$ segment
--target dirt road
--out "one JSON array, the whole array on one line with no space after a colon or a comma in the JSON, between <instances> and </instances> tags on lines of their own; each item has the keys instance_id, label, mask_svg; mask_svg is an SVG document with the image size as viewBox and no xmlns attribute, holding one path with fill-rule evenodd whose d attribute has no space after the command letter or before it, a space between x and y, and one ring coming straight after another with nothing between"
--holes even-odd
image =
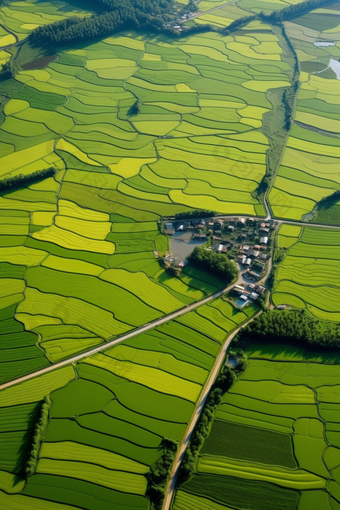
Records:
<instances>
[{"instance_id":1,"label":"dirt road","mask_svg":"<svg viewBox=\"0 0 340 510\"><path fill-rule=\"evenodd\" d=\"M262 310L253 317L234 331L226 338L218 355L208 378L203 388L200 398L196 405L194 412L185 432L184 437L180 445L173 464L167 488L162 510L169 510L176 486L176 482L179 470L179 468L192 433L203 409L208 395L213 384L220 370L227 351L231 342L238 332L256 317L262 313Z\"/></svg>"}]
</instances>

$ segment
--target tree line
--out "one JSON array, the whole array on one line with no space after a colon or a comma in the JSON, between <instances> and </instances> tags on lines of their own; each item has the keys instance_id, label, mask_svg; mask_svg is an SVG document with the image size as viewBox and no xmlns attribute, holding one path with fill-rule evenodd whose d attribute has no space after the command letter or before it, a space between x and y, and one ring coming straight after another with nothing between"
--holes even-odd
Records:
<instances>
[{"instance_id":1,"label":"tree line","mask_svg":"<svg viewBox=\"0 0 340 510\"><path fill-rule=\"evenodd\" d=\"M40 180L50 177L54 176L56 174L56 170L53 166L43 170L39 170L27 175L20 174L12 177L10 177L0 180L0 192L2 192L20 188L26 186L28 186Z\"/></svg>"},{"instance_id":2,"label":"tree line","mask_svg":"<svg viewBox=\"0 0 340 510\"><path fill-rule=\"evenodd\" d=\"M334 3L333 0L306 0L296 4L292 4L282 9L273 11L269 15L262 12L259 14L259 18L265 22L270 23L274 23L291 20L319 7L330 3Z\"/></svg>"},{"instance_id":3,"label":"tree line","mask_svg":"<svg viewBox=\"0 0 340 510\"><path fill-rule=\"evenodd\" d=\"M210 432L216 410L221 403L223 394L231 388L236 381L239 375L243 373L247 366L247 356L241 351L236 354L239 356L238 364L233 371L230 367L224 366L216 380L209 394L202 412L193 432L179 469L178 479L178 483L182 484L190 479L190 477L194 474L197 458L205 440Z\"/></svg>"},{"instance_id":4,"label":"tree line","mask_svg":"<svg viewBox=\"0 0 340 510\"><path fill-rule=\"evenodd\" d=\"M163 438L161 445L163 451L160 457L151 465L150 470L146 475L148 482L146 494L149 498L153 506L154 510L161 510L163 504L165 493L166 484L168 480L178 447L178 443L170 438Z\"/></svg>"},{"instance_id":5,"label":"tree line","mask_svg":"<svg viewBox=\"0 0 340 510\"><path fill-rule=\"evenodd\" d=\"M234 21L226 28L220 28L209 25L197 24L191 27L182 26L182 31L166 26L182 13L176 13L176 3L172 0L93 0L93 7L95 11L100 7L104 12L84 18L73 17L55 22L49 25L41 26L33 30L29 37L32 42L38 45L43 43L56 44L63 44L73 42L79 42L95 38L102 38L123 29L131 29L164 33L170 36L179 37L210 31L228 34L235 31L256 19L270 23L277 23L293 18L331 1L332 0L308 0L299 4L289 6L269 14L261 13L257 15L246 16ZM183 11L191 11L197 9L191 0Z\"/></svg>"},{"instance_id":6,"label":"tree line","mask_svg":"<svg viewBox=\"0 0 340 510\"><path fill-rule=\"evenodd\" d=\"M304 310L267 310L256 318L238 333L238 340L252 340L261 342L278 343L293 343L298 346L329 348L340 348L340 323L330 323L314 319Z\"/></svg>"},{"instance_id":7,"label":"tree line","mask_svg":"<svg viewBox=\"0 0 340 510\"><path fill-rule=\"evenodd\" d=\"M191 264L210 273L218 278L225 283L229 283L238 277L238 270L236 265L224 254L216 253L203 247L196 247L188 257Z\"/></svg>"},{"instance_id":8,"label":"tree line","mask_svg":"<svg viewBox=\"0 0 340 510\"><path fill-rule=\"evenodd\" d=\"M52 24L40 26L33 30L30 36L30 40L36 44L46 43L55 44L62 44L71 42L77 42L100 37L104 37L123 29L137 29L150 30L158 32L166 28L166 22L174 8L174 0L100 0L99 3L108 11L103 13L84 18L72 17L58 21Z\"/></svg>"},{"instance_id":9,"label":"tree line","mask_svg":"<svg viewBox=\"0 0 340 510\"><path fill-rule=\"evenodd\" d=\"M175 215L175 219L188 219L203 218L207 218L216 216L216 212L214 211L202 209L195 209L195 210L176 213Z\"/></svg>"},{"instance_id":10,"label":"tree line","mask_svg":"<svg viewBox=\"0 0 340 510\"><path fill-rule=\"evenodd\" d=\"M48 423L49 412L51 405L51 400L49 396L45 396L43 403L41 407L41 411L39 419L35 427L34 432L32 443L32 446L28 460L27 460L25 472L26 472L26 477L30 477L35 473L36 467L38 460L41 443Z\"/></svg>"}]
</instances>

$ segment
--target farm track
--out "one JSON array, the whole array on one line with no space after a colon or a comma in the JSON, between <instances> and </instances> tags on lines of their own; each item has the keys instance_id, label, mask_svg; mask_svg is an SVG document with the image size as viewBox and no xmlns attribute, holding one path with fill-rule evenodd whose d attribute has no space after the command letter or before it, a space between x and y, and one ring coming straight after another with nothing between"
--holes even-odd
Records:
<instances>
[{"instance_id":1,"label":"farm track","mask_svg":"<svg viewBox=\"0 0 340 510\"><path fill-rule=\"evenodd\" d=\"M177 452L170 475L162 510L169 510L171 502L173 498L180 466L186 449L191 437L193 431L204 408L205 403L211 388L222 366L226 354L230 344L239 331L262 313L261 311L237 328L231 335L227 336L218 355L208 378L202 390L200 398L195 407L191 420L188 425L183 439Z\"/></svg>"},{"instance_id":2,"label":"farm track","mask_svg":"<svg viewBox=\"0 0 340 510\"><path fill-rule=\"evenodd\" d=\"M107 342L93 349L88 350L80 354L67 359L40 370L31 373L0 385L0 391L15 385L45 374L70 364L75 363L83 359L108 349L126 340L136 336L176 318L196 309L205 304L221 296L233 288L236 283L243 281L240 275L238 280L232 284L210 296L190 305L184 307L179 310L166 315L161 318L138 328L128 333L113 339L109 338Z\"/></svg>"}]
</instances>

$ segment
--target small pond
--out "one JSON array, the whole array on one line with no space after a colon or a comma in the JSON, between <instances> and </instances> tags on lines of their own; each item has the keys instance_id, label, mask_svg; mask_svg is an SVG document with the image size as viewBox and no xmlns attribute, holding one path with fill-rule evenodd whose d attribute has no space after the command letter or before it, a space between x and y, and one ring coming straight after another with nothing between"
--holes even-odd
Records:
<instances>
[{"instance_id":1,"label":"small pond","mask_svg":"<svg viewBox=\"0 0 340 510\"><path fill-rule=\"evenodd\" d=\"M331 58L329 63L329 67L336 73L337 77L337 79L340 79L340 63L339 61L332 58Z\"/></svg>"},{"instance_id":2,"label":"small pond","mask_svg":"<svg viewBox=\"0 0 340 510\"><path fill-rule=\"evenodd\" d=\"M313 44L318 47L324 47L333 46L336 44L333 42L319 41L315 41Z\"/></svg>"},{"instance_id":3,"label":"small pond","mask_svg":"<svg viewBox=\"0 0 340 510\"><path fill-rule=\"evenodd\" d=\"M204 245L205 241L196 240L192 240L192 232L187 232L176 232L171 238L171 242L170 246L171 250L171 255L175 257L177 263L184 261L187 257L193 250L197 246Z\"/></svg>"}]
</instances>

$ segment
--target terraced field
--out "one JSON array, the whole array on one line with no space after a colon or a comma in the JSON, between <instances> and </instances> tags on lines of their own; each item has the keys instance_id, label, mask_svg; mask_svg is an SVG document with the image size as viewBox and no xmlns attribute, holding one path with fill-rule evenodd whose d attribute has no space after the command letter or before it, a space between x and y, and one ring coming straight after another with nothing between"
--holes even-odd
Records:
<instances>
[{"instance_id":1,"label":"terraced field","mask_svg":"<svg viewBox=\"0 0 340 510\"><path fill-rule=\"evenodd\" d=\"M221 284L190 268L178 278L169 277L154 257L168 252L168 240L159 230L158 220L162 217L200 207L220 212L264 215L265 211L255 192L266 170L267 139L260 130L263 115L272 110L265 91L288 85L288 64L281 60L281 49L274 34L225 37L210 33L176 41L162 36L146 37L126 32L78 49L59 51L57 59L43 69L19 70L15 78L3 82L2 88L11 98L4 106L5 117L0 129L1 177L25 175L52 165L57 169L56 175L26 188L1 194L0 198L2 261L15 273L6 284L3 309L16 304L15 317L36 340L24 357L34 360L32 370L40 364L59 361L203 298L221 288ZM14 358L13 375L30 372L30 362ZM141 101L140 113L133 114L136 97Z\"/></svg>"},{"instance_id":2,"label":"terraced field","mask_svg":"<svg viewBox=\"0 0 340 510\"><path fill-rule=\"evenodd\" d=\"M185 315L185 319L172 321L125 342L109 350L86 359L74 367L68 367L3 391L0 396L2 415L0 438L4 446L0 460L1 502L8 508L21 508L18 504L27 505L32 501L36 508L52 508L56 510L77 506L89 510L105 510L109 508L148 508L146 475L161 453L163 438L181 440L197 400L225 336L258 310L254 307L245 308L247 313L237 311L228 303L220 299ZM27 457L34 424L39 413L41 399L51 392L52 404L35 474L25 481L21 478ZM13 486L13 478L16 474L16 482Z\"/></svg>"},{"instance_id":3,"label":"terraced field","mask_svg":"<svg viewBox=\"0 0 340 510\"><path fill-rule=\"evenodd\" d=\"M337 62L340 55L339 37L340 13L331 6L324 9L318 9L287 24L287 32L297 52L301 70L300 77L301 84L297 98L297 108L294 122L287 145L269 200L273 213L276 217L295 219L309 219L313 210L316 214L312 220L320 223L339 224L339 213L338 199L331 200L328 204L316 209L316 204L340 189L339 159L340 155L339 135L340 129L338 119L340 83L335 73L330 66ZM330 46L316 46L316 44L329 42Z\"/></svg>"},{"instance_id":4,"label":"terraced field","mask_svg":"<svg viewBox=\"0 0 340 510\"><path fill-rule=\"evenodd\" d=\"M19 1L12 2L8 0L3 0L0 12L0 22L2 26L0 33L0 49L8 46L18 41L22 41L30 34L32 30L38 26L49 24L72 16L76 16L80 17L89 16L89 11L80 8L68 2L58 0L54 2L44 1L38 4L34 1L29 1L25 2Z\"/></svg>"},{"instance_id":5,"label":"terraced field","mask_svg":"<svg viewBox=\"0 0 340 510\"><path fill-rule=\"evenodd\" d=\"M283 225L279 231L278 240L278 245L287 249L286 256L279 266L276 275L275 284L272 298L275 305L284 304L299 308L305 308L314 316L318 318L333 321L340 321L340 303L339 254L340 234L338 230L291 226Z\"/></svg>"},{"instance_id":6,"label":"terraced field","mask_svg":"<svg viewBox=\"0 0 340 510\"><path fill-rule=\"evenodd\" d=\"M174 510L183 510L195 508L220 510L234 508L241 509L309 509L330 510L339 506L339 486L336 473L339 457L339 440L338 435L339 421L335 410L340 402L336 392L340 382L339 356L336 352L328 354L304 350L286 345L271 345L250 344L247 349L250 364L243 375L223 397L210 433L200 453L196 474L177 491Z\"/></svg>"},{"instance_id":7,"label":"terraced field","mask_svg":"<svg viewBox=\"0 0 340 510\"><path fill-rule=\"evenodd\" d=\"M84 3L4 1L0 8L0 67L12 57L13 78L0 77L1 98L0 135L0 180L30 174L53 166L56 174L26 187L0 191L0 353L0 384L60 362L170 314L223 289L222 281L188 264L177 277L170 276L157 259L169 253L169 238L163 234L163 219L205 208L225 215L266 216L262 190L263 178L268 175L277 138L269 131L284 108L276 103L292 82L292 52L279 29L255 20L228 36L214 30L185 37L124 31L105 38L38 51L24 42L34 28L59 20L92 15ZM166 437L180 444L226 337L260 310L253 303L240 311L220 298L95 355L11 387L0 392L0 507L12 510L125 510L150 509L150 481L159 469L158 463L166 451ZM340 510L338 393L340 382L337 354L327 357L280 345L273 350L255 344L247 349L252 361L244 375L224 398L197 464L197 473L176 495L173 510L273 510ZM323 200L340 190L339 168L338 81L328 66L330 58L339 58L339 11L332 5L285 24L301 65L301 86L298 92L296 117L269 198L273 216L292 219L312 218L321 223L339 223L337 196ZM338 270L340 231L304 227L282 224L276 243L284 256L276 274L272 302L306 309L317 318L340 322L340 302ZM286 7L290 2L240 0L224 7L222 0L203 0L197 7L203 12L222 7L190 21L189 25L209 23L221 28L244 16ZM313 43L331 38L335 45L320 47ZM33 471L24 471L36 459Z\"/></svg>"}]
</instances>

